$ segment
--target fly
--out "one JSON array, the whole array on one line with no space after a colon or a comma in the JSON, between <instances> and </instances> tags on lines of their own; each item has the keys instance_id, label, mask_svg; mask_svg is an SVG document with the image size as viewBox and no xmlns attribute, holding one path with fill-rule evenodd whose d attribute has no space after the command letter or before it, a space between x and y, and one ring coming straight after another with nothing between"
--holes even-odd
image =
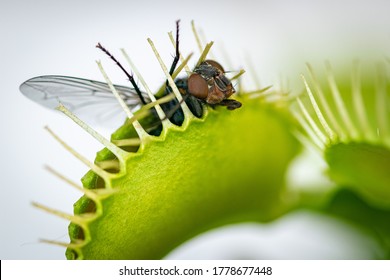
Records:
<instances>
[{"instance_id":1,"label":"fly","mask_svg":"<svg viewBox=\"0 0 390 280\"><path fill-rule=\"evenodd\" d=\"M218 62L211 60L205 60L198 66L194 69L194 73L190 75L187 82L188 84L188 93L200 99L205 101L208 105L219 105L226 106L229 110L233 110L238 108L243 105L239 102L232 99L228 99L235 91L235 90L231 82L224 74L225 72L223 68Z\"/></svg>"},{"instance_id":2,"label":"fly","mask_svg":"<svg viewBox=\"0 0 390 280\"><path fill-rule=\"evenodd\" d=\"M47 75L29 79L20 86L20 91L28 98L46 107L53 109L57 107L59 101L83 119L104 124L121 111L120 106L106 83L87 79L55 75ZM197 66L188 78L176 79L175 82L187 105L195 116L201 117L203 113L203 104L207 104L213 107L218 105L226 106L230 111L241 107L241 103L232 99L228 99L235 91L231 82L225 75L224 69L219 63L212 60L205 60ZM121 69L125 74L133 87L114 85L114 86L131 111L135 111L142 106L151 102L147 94L140 90L133 77L108 50L98 43L96 47L100 49L110 57ZM179 103L175 98L167 103L161 105L170 121L177 125L181 125L184 120L184 115ZM176 21L176 53L169 72L172 75L178 63L180 55L179 50L179 21ZM164 95L173 92L167 81ZM151 108L151 113L158 119L155 109ZM151 134L159 134L158 129Z\"/></svg>"}]
</instances>

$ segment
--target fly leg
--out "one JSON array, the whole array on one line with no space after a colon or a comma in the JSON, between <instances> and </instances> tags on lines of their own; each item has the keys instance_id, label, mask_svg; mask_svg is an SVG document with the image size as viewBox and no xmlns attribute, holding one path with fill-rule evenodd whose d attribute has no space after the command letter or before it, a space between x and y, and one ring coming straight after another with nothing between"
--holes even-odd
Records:
<instances>
[{"instance_id":1,"label":"fly leg","mask_svg":"<svg viewBox=\"0 0 390 280\"><path fill-rule=\"evenodd\" d=\"M184 119L184 114L180 106L181 105L175 98L167 103L159 105L163 109L165 113L167 118L174 124L179 126L183 123ZM175 56L169 71L169 73L172 77L180 58L179 43L179 26L180 20L176 20L176 41ZM172 88L169 84L168 80L166 80L166 87L164 95L168 95L172 92ZM181 84L176 82L177 87L182 94L186 92L185 88L182 87Z\"/></svg>"},{"instance_id":2,"label":"fly leg","mask_svg":"<svg viewBox=\"0 0 390 280\"><path fill-rule=\"evenodd\" d=\"M214 105L226 106L228 110L234 110L241 107L242 105L243 104L238 101L233 99L225 99L220 102L220 103Z\"/></svg>"},{"instance_id":3,"label":"fly leg","mask_svg":"<svg viewBox=\"0 0 390 280\"><path fill-rule=\"evenodd\" d=\"M120 68L125 74L131 83L134 89L138 95L143 105L146 105L147 103L134 79L133 75L129 74L126 70L116 58L105 48L99 43L95 46L98 48L108 55Z\"/></svg>"},{"instance_id":4,"label":"fly leg","mask_svg":"<svg viewBox=\"0 0 390 280\"><path fill-rule=\"evenodd\" d=\"M156 110L155 108L152 108L148 111L150 111L150 115L145 118L140 120L141 123L145 129L149 134L157 136L161 134L162 128L161 122L156 125L150 125L157 122L157 120L160 120ZM140 89L136 83L134 79L133 75L129 74L126 70L116 58L105 48L99 43L98 43L96 47L98 48L108 55L120 68L125 74L128 78L134 88L134 89L138 95L143 105L146 105L147 103Z\"/></svg>"},{"instance_id":5,"label":"fly leg","mask_svg":"<svg viewBox=\"0 0 390 280\"><path fill-rule=\"evenodd\" d=\"M180 58L179 45L179 26L180 20L177 20L176 23L176 50L174 59L170 69L169 73L171 77L175 70L177 65ZM168 87L168 80L166 83Z\"/></svg>"}]
</instances>

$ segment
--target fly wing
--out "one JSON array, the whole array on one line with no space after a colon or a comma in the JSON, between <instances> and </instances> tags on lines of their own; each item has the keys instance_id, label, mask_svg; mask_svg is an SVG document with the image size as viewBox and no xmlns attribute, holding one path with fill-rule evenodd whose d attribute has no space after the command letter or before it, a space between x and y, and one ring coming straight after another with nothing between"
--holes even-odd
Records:
<instances>
[{"instance_id":1,"label":"fly wing","mask_svg":"<svg viewBox=\"0 0 390 280\"><path fill-rule=\"evenodd\" d=\"M30 79L25 82L20 86L20 90L25 96L43 106L52 109L56 108L60 102L79 117L87 122L91 124L98 124L104 126L113 126L109 123L114 123L118 124L118 118L121 123L125 118L123 111L107 84L102 82L80 78L52 75L47 76L41 76ZM133 88L124 86L114 85L116 89L131 111L138 109L142 104L138 95ZM143 93L144 98L149 102L147 94Z\"/></svg>"}]
</instances>

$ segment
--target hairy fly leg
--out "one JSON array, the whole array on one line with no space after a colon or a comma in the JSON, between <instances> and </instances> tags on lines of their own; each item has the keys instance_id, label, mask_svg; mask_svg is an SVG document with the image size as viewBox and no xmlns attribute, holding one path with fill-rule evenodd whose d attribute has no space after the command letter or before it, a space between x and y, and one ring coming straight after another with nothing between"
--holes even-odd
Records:
<instances>
[{"instance_id":1,"label":"hairy fly leg","mask_svg":"<svg viewBox=\"0 0 390 280\"><path fill-rule=\"evenodd\" d=\"M161 134L162 129L162 125L159 117L155 108L151 108L150 110L149 108L150 113L148 116L143 119L139 120L141 124L142 124L144 128L149 134L157 136ZM137 93L140 99L140 102L144 105L148 104L145 99L140 89L134 79L133 75L129 74L126 70L116 58L105 48L99 43L95 46L101 50L114 61L125 74L134 88L134 89ZM159 123L159 126L154 124Z\"/></svg>"}]
</instances>

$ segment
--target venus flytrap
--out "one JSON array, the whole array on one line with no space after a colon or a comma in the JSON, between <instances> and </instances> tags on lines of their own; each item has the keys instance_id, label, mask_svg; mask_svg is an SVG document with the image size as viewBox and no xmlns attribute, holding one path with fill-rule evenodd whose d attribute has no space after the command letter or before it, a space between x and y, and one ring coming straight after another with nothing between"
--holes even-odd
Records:
<instances>
[{"instance_id":1,"label":"venus flytrap","mask_svg":"<svg viewBox=\"0 0 390 280\"><path fill-rule=\"evenodd\" d=\"M304 207L345 218L372 231L390 256L390 174L389 84L385 64L380 64L375 75L361 75L359 64L355 62L349 77L334 75L329 63L326 64L326 83L317 77L309 64L309 77L301 77L307 95L297 97L292 107L291 96L273 91L268 87L251 92L238 92L235 97L244 106L232 112L220 106L213 108L202 103L203 114L197 117L183 99L174 81L183 68L190 76L191 70L187 64L192 54L184 58L180 56L181 63L171 76L152 41L148 39L173 93L165 95L165 84L154 95L124 49L123 54L145 90L150 102L143 105L136 113L131 112L122 95L112 83L99 61L98 66L108 86L128 116L126 122L112 134L110 140L105 139L64 106L57 108L103 145L104 149L97 153L95 161L91 162L70 147L48 128L49 133L63 146L91 169L82 179L83 188L51 169L52 173L82 191L83 195L74 205L74 215L66 214L35 203L39 208L70 221L69 230L70 244L53 241L45 241L67 247L66 255L68 259L159 259L188 239L207 230L228 224L250 221L269 222L291 211ZM286 188L285 173L300 147L298 139L304 144L312 144L329 164L328 176L336 183L332 188L318 190L317 185L309 192ZM162 107L176 97L184 116L179 125L174 124ZM200 54L196 66L205 60L213 43L206 44L204 48L195 32ZM171 41L176 49L176 42L170 32ZM241 71L231 79L236 79L245 71Z\"/></svg>"},{"instance_id":2,"label":"venus flytrap","mask_svg":"<svg viewBox=\"0 0 390 280\"><path fill-rule=\"evenodd\" d=\"M182 242L208 229L227 224L245 221L270 221L292 208L292 204L284 202L284 174L289 162L297 152L298 144L289 132L291 123L279 114L275 106L265 104L260 98L243 95L239 99L246 105L238 111L229 111L224 108L209 109L205 106L202 118L196 118L183 102L181 106L185 117L182 126L175 126L162 116L163 127L159 136L149 135L144 128L149 126L147 118L137 120L128 110L128 121L112 135L111 141L106 140L64 107L58 108L107 148L98 153L94 163L89 162L54 135L57 140L92 169L81 179L85 190L83 197L75 203L74 216L67 215L63 216L72 222L69 227L71 242L67 247L67 258L72 259L152 259L161 258ZM163 62L159 61L175 93L181 97ZM120 102L120 97L99 63L106 81ZM100 191L106 195L99 196Z\"/></svg>"},{"instance_id":3,"label":"venus flytrap","mask_svg":"<svg viewBox=\"0 0 390 280\"><path fill-rule=\"evenodd\" d=\"M140 154L139 150L129 161L124 175L112 181L111 185L121 190L102 202L104 215L96 224L89 225L89 231L94 232L96 238L78 251L76 256L87 258L160 258L180 243L200 232L223 224L250 220L261 221L272 220L287 210L288 205L283 206L281 195L283 191L283 174L289 161L296 151L296 144L288 132L288 125L283 122L272 109L248 102L247 109L239 114L234 114L225 110L210 113L202 120L191 120L184 131L172 130L168 132L164 141L150 141ZM82 181L87 188L96 188L99 183L98 176L90 172ZM88 207L82 199L75 206L76 213L83 207ZM252 117L258 113L256 120Z\"/></svg>"},{"instance_id":4,"label":"venus flytrap","mask_svg":"<svg viewBox=\"0 0 390 280\"><path fill-rule=\"evenodd\" d=\"M316 209L351 222L356 225L379 241L383 250L377 257L382 258L389 258L390 254L390 143L388 120L390 116L389 78L386 72L387 65L379 63L374 67L370 64L364 64L363 68L360 62L354 61L352 68L347 71L348 75L344 73L335 76L329 62L326 63L326 79L317 79L312 67L308 65L311 80L310 84L303 76L303 80L308 98L307 103L302 102L303 97L299 97L297 101L301 110L292 109L304 132L305 136L300 135L305 143L310 143L316 146L328 165L327 175L336 183L336 187L323 191L318 202L309 194L302 191L301 204L312 209Z\"/></svg>"},{"instance_id":5,"label":"venus flytrap","mask_svg":"<svg viewBox=\"0 0 390 280\"><path fill-rule=\"evenodd\" d=\"M389 97L386 92L387 78L383 73L383 64L376 72L377 81L371 77L364 76L362 81L359 62L355 61L350 72L350 86L346 85L344 78L342 88L342 95L329 63L326 64L327 72L328 87L319 83L312 68L308 67L314 85L311 87L303 76L303 79L307 94L311 105L303 105L301 97L297 99L302 114L307 121L302 121L302 117L298 118L307 134L323 153L329 167L328 175L340 185L349 187L360 193L367 202L386 209L390 209L390 151L387 121L389 117ZM322 102L318 103L312 91L312 87L316 90L317 98ZM307 112L312 108L313 114ZM332 100L325 97L333 96Z\"/></svg>"}]
</instances>

